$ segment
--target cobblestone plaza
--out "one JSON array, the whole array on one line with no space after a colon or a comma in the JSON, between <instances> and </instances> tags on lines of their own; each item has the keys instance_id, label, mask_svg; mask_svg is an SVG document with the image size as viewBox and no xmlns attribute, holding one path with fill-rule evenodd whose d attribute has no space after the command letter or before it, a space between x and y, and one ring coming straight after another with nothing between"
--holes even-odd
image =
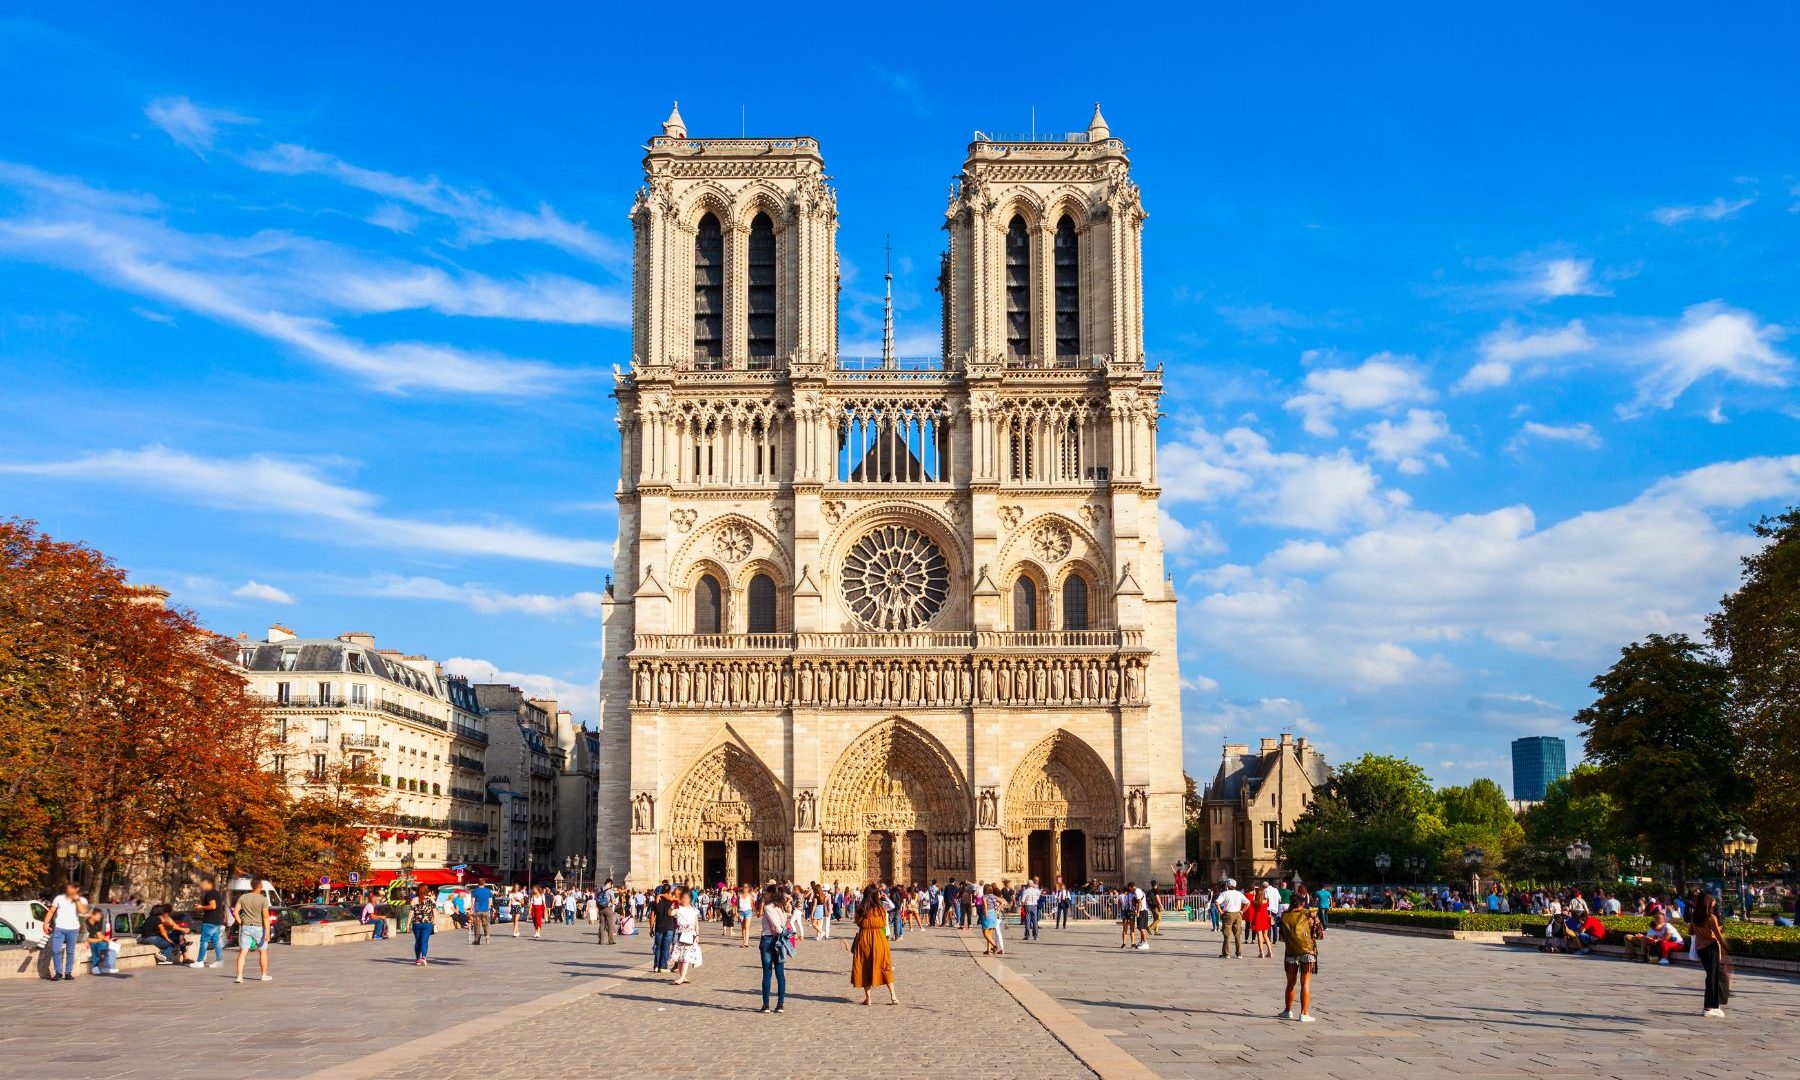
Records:
<instances>
[{"instance_id":1,"label":"cobblestone plaza","mask_svg":"<svg viewBox=\"0 0 1800 1080\"><path fill-rule=\"evenodd\" d=\"M979 936L938 930L910 933L894 947L901 1006L857 1004L841 942L805 942L791 968L787 1014L762 1016L755 955L708 933L705 963L690 986L674 987L648 971L648 937L598 947L586 929L547 927L543 942L503 935L479 950L451 931L436 937L431 967L411 967L408 940L337 948L276 950L273 983L234 985L227 970L154 969L66 984L0 983L0 1001L18 1019L1 1038L7 1076L152 1077L207 1074L339 1078L436 1073L493 1077L917 1075L1076 1077L1538 1077L1724 1077L1781 1080L1800 1076L1800 981L1741 972L1725 1020L1702 1020L1697 969L1644 967L1607 959L1552 957L1504 946L1338 930L1326 940L1312 1026L1280 1021L1279 960L1220 961L1216 936L1196 924L1169 925L1147 952L1120 951L1112 925L1088 923L1023 943L1012 926L1004 961L979 960Z\"/></svg>"}]
</instances>

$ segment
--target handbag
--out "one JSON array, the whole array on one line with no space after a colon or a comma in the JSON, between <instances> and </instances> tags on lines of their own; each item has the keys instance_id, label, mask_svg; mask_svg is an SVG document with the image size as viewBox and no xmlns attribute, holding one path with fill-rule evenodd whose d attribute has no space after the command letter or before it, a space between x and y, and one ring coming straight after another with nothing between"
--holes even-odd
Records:
<instances>
[{"instance_id":1,"label":"handbag","mask_svg":"<svg viewBox=\"0 0 1800 1080\"><path fill-rule=\"evenodd\" d=\"M696 932L691 930L685 930L679 932L677 936L677 943L684 946L693 945L697 938Z\"/></svg>"}]
</instances>

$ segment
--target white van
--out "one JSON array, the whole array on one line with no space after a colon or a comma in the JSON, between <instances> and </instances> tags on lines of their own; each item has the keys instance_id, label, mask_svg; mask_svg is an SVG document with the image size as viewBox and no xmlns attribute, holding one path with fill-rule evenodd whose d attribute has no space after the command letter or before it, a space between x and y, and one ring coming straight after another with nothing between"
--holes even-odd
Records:
<instances>
[{"instance_id":1,"label":"white van","mask_svg":"<svg viewBox=\"0 0 1800 1080\"><path fill-rule=\"evenodd\" d=\"M46 922L49 912L47 906L37 901L17 900L13 901L0 901L0 918L24 936L28 942L35 942L48 932Z\"/></svg>"}]
</instances>

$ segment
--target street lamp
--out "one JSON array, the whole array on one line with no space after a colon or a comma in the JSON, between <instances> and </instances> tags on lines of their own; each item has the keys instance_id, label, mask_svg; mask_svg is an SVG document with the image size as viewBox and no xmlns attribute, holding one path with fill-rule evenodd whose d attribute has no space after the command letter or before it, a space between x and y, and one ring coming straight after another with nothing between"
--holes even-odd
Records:
<instances>
[{"instance_id":1,"label":"street lamp","mask_svg":"<svg viewBox=\"0 0 1800 1080\"><path fill-rule=\"evenodd\" d=\"M1593 849L1591 845L1578 838L1565 849L1565 856L1574 869L1577 885L1580 878L1580 865L1591 859Z\"/></svg>"},{"instance_id":2,"label":"street lamp","mask_svg":"<svg viewBox=\"0 0 1800 1080\"><path fill-rule=\"evenodd\" d=\"M86 845L77 841L63 840L56 845L56 854L65 868L67 880L76 880L76 872L86 860L89 850Z\"/></svg>"},{"instance_id":3,"label":"street lamp","mask_svg":"<svg viewBox=\"0 0 1800 1080\"><path fill-rule=\"evenodd\" d=\"M588 865L588 858L584 855L570 855L565 858L564 869L568 874L574 878L575 887L579 890L581 888Z\"/></svg>"},{"instance_id":4,"label":"street lamp","mask_svg":"<svg viewBox=\"0 0 1800 1080\"><path fill-rule=\"evenodd\" d=\"M1738 878L1737 913L1740 919L1748 918L1747 905L1745 898L1747 872L1753 862L1758 845L1757 838L1739 826L1728 831L1722 843L1723 863L1722 869L1728 874L1734 872Z\"/></svg>"},{"instance_id":5,"label":"street lamp","mask_svg":"<svg viewBox=\"0 0 1800 1080\"><path fill-rule=\"evenodd\" d=\"M1649 871L1653 864L1651 859L1641 853L1635 853L1629 858L1628 863L1632 867L1634 879L1641 880L1648 876Z\"/></svg>"},{"instance_id":6,"label":"street lamp","mask_svg":"<svg viewBox=\"0 0 1800 1080\"><path fill-rule=\"evenodd\" d=\"M1411 881L1414 885L1418 884L1421 875L1426 866L1426 859L1421 856L1408 856L1403 860L1403 864L1407 870Z\"/></svg>"},{"instance_id":7,"label":"street lamp","mask_svg":"<svg viewBox=\"0 0 1800 1080\"><path fill-rule=\"evenodd\" d=\"M1463 850L1463 859L1470 873L1471 887L1470 897L1471 901L1479 899L1480 889L1480 870L1486 854L1478 847L1470 845Z\"/></svg>"},{"instance_id":8,"label":"street lamp","mask_svg":"<svg viewBox=\"0 0 1800 1080\"><path fill-rule=\"evenodd\" d=\"M1390 855L1385 852L1382 852L1375 855L1374 862L1381 876L1381 885L1385 890L1385 874L1392 865L1393 860Z\"/></svg>"}]
</instances>

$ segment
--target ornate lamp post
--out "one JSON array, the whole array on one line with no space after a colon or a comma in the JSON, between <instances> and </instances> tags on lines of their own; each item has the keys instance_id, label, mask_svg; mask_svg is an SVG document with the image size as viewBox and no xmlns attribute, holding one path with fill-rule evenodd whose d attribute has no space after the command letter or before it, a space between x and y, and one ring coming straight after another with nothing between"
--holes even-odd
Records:
<instances>
[{"instance_id":1,"label":"ornate lamp post","mask_svg":"<svg viewBox=\"0 0 1800 1080\"><path fill-rule=\"evenodd\" d=\"M1381 885L1385 890L1385 874L1392 865L1393 860L1389 854L1385 852L1381 852L1376 855L1374 859L1374 863L1381 877Z\"/></svg>"},{"instance_id":2,"label":"ornate lamp post","mask_svg":"<svg viewBox=\"0 0 1800 1080\"><path fill-rule=\"evenodd\" d=\"M1481 885L1480 870L1486 854L1479 847L1469 846L1464 849L1463 854L1464 861L1470 872L1471 887L1470 896L1471 901L1478 901L1481 897Z\"/></svg>"},{"instance_id":3,"label":"ornate lamp post","mask_svg":"<svg viewBox=\"0 0 1800 1080\"><path fill-rule=\"evenodd\" d=\"M1627 860L1632 869L1634 878L1640 881L1648 876L1653 863L1651 859L1641 853L1635 853Z\"/></svg>"},{"instance_id":4,"label":"ornate lamp post","mask_svg":"<svg viewBox=\"0 0 1800 1080\"><path fill-rule=\"evenodd\" d=\"M1757 838L1742 827L1728 830L1722 843L1723 863L1722 868L1726 874L1735 873L1738 879L1737 904L1739 919L1748 918L1748 906L1745 899L1747 872L1753 862L1758 845Z\"/></svg>"},{"instance_id":5,"label":"ornate lamp post","mask_svg":"<svg viewBox=\"0 0 1800 1080\"><path fill-rule=\"evenodd\" d=\"M56 854L65 869L67 880L76 880L77 871L87 859L89 851L86 845L77 841L63 840L56 845Z\"/></svg>"},{"instance_id":6,"label":"ornate lamp post","mask_svg":"<svg viewBox=\"0 0 1800 1080\"><path fill-rule=\"evenodd\" d=\"M1565 848L1565 856L1572 866L1576 879L1575 883L1579 885L1580 875L1580 866L1592 858L1592 846L1579 838Z\"/></svg>"},{"instance_id":7,"label":"ornate lamp post","mask_svg":"<svg viewBox=\"0 0 1800 1080\"><path fill-rule=\"evenodd\" d=\"M1426 866L1426 859L1421 856L1408 856L1402 861L1409 875L1409 878L1414 885L1418 884L1423 871Z\"/></svg>"}]
</instances>

